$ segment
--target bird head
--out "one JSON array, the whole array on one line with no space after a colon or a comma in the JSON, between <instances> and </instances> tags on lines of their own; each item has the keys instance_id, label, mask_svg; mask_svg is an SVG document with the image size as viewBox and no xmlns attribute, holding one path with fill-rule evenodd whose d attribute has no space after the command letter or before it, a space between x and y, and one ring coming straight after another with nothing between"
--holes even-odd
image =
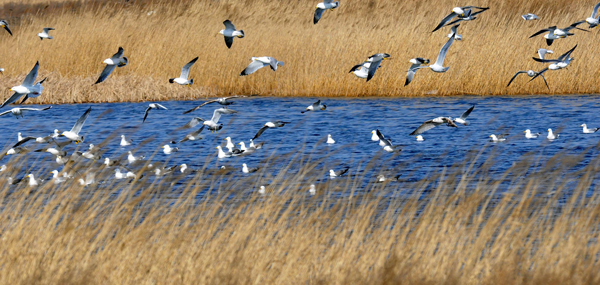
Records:
<instances>
[{"instance_id":1,"label":"bird head","mask_svg":"<svg viewBox=\"0 0 600 285\"><path fill-rule=\"evenodd\" d=\"M320 109L322 110L325 110L327 106L326 106L324 103Z\"/></svg>"}]
</instances>

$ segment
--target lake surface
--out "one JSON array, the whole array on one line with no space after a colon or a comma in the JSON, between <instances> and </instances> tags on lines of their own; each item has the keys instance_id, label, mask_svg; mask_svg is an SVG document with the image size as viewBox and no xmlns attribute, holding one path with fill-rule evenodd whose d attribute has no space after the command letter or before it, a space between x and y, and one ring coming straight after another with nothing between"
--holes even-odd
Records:
<instances>
[{"instance_id":1,"label":"lake surface","mask_svg":"<svg viewBox=\"0 0 600 285\"><path fill-rule=\"evenodd\" d=\"M202 140L178 143L179 152L169 155L158 152L153 160L169 161L169 165L185 163L194 168L203 167L208 160L212 166L227 165L240 170L244 162L250 167L262 166L260 161L272 155L296 153L302 145L305 152L326 153L321 180L327 179L327 170L349 166L352 172L376 156L382 156L376 171L387 169L410 179L422 179L433 173L438 173L445 167L464 162L467 154L481 151L484 158L494 152L495 164L488 170L489 174L501 174L528 153L533 153L543 160L562 152L578 154L597 145L600 138L600 132L593 134L583 134L580 125L586 122L589 128L600 127L597 96L553 96L491 97L471 96L444 98L394 98L344 99L320 98L328 106L326 111L300 113L316 98L283 98L255 97L238 99L229 108L239 112L232 115L222 115L220 122L225 126L216 135L204 129ZM146 123L141 123L148 103L120 103L57 105L47 111L26 113L24 118L17 119L10 115L0 117L0 131L4 134L2 139L6 148L17 142L17 132L30 136L46 136L56 129L68 131L88 107L92 106L92 111L81 132L86 136L84 148L90 143L99 144L111 134L117 134L107 146L105 156L116 158L134 148L136 155L152 156L164 144L172 140L178 141L195 129L174 131L194 117L210 119L215 109L222 107L216 103L207 105L192 113L185 115L181 114L205 100L161 102L168 110L151 110ZM285 127L266 130L257 141L266 143L264 148L250 156L217 159L216 145L225 146L225 137L230 136L236 144L242 140L249 146L249 140L268 120L290 121ZM439 126L423 134L425 141L419 143L410 133L425 121L440 116L458 117L472 105L476 106L468 119L469 125L456 128ZM377 128L403 150L397 156L383 152L376 142L371 141L371 132ZM489 134L510 133L507 142L490 143ZM121 133L134 140L134 144L128 148L119 146ZM560 134L559 139L550 142L546 139L548 127ZM524 135L525 128L542 134L539 138L527 140ZM593 149L585 153L584 163L598 154L597 150ZM324 143L329 133L337 142L330 146ZM52 157L46 153L37 153L33 156ZM150 138L150 142L142 146L137 144ZM66 148L71 153L75 148L75 144ZM6 163L11 157L6 155L1 163ZM47 168L60 169L55 163Z\"/></svg>"}]
</instances>

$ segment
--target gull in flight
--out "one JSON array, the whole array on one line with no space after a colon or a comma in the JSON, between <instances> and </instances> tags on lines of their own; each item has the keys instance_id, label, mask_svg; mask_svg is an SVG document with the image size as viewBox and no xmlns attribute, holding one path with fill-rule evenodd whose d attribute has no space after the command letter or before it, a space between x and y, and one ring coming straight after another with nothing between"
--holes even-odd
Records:
<instances>
[{"instance_id":1,"label":"gull in flight","mask_svg":"<svg viewBox=\"0 0 600 285\"><path fill-rule=\"evenodd\" d=\"M349 72L354 74L358 77L364 79L366 79L368 76L368 71L371 64L371 62L366 61L362 63L354 66L353 66Z\"/></svg>"},{"instance_id":2,"label":"gull in flight","mask_svg":"<svg viewBox=\"0 0 600 285\"><path fill-rule=\"evenodd\" d=\"M332 169L329 170L330 177L333 178L341 176L348 172L349 168L348 166L347 166L342 169L337 171L335 171Z\"/></svg>"},{"instance_id":3,"label":"gull in flight","mask_svg":"<svg viewBox=\"0 0 600 285\"><path fill-rule=\"evenodd\" d=\"M442 20L438 25L432 32L434 32L447 25L452 25L461 21L470 21L476 19L475 15L479 14L489 9L489 7L463 6L465 7L456 7L452 9L452 12L442 19ZM454 17L457 17L457 20L450 22ZM479 11L474 12L474 9L478 9Z\"/></svg>"},{"instance_id":4,"label":"gull in flight","mask_svg":"<svg viewBox=\"0 0 600 285\"><path fill-rule=\"evenodd\" d=\"M194 83L194 79L188 79L190 69L198 59L198 57L196 57L188 63L182 68L180 76L177 78L173 78L169 79L169 83L176 83L182 85L186 85L190 86Z\"/></svg>"},{"instance_id":5,"label":"gull in flight","mask_svg":"<svg viewBox=\"0 0 600 285\"><path fill-rule=\"evenodd\" d=\"M529 71L520 71L516 72L507 85L507 87L509 87L516 77L520 74L524 73L528 75L529 77L533 77L539 74L539 73L532 70L527 70ZM549 87L546 80L544 76L540 74L544 81L549 91Z\"/></svg>"},{"instance_id":6,"label":"gull in flight","mask_svg":"<svg viewBox=\"0 0 600 285\"><path fill-rule=\"evenodd\" d=\"M553 51L551 50L540 48L537 52L540 58L541 59L545 59L545 55L548 54L553 54Z\"/></svg>"},{"instance_id":7,"label":"gull in flight","mask_svg":"<svg viewBox=\"0 0 600 285\"><path fill-rule=\"evenodd\" d=\"M245 35L243 30L236 30L235 26L233 24L230 20L226 20L222 23L225 25L225 29L220 31L219 34L223 35L227 46L229 49L232 46L234 37L243 38L244 38Z\"/></svg>"},{"instance_id":8,"label":"gull in flight","mask_svg":"<svg viewBox=\"0 0 600 285\"><path fill-rule=\"evenodd\" d=\"M458 24L451 27L451 32L446 36L449 38L453 36L454 36L455 40L460 41L461 41L463 37L457 33L457 29L460 24Z\"/></svg>"},{"instance_id":9,"label":"gull in flight","mask_svg":"<svg viewBox=\"0 0 600 285\"><path fill-rule=\"evenodd\" d=\"M548 67L542 70L535 75L530 81L531 81L538 77L539 76L543 76L543 72L544 73L549 70L557 70L562 69L567 67L573 59L575 58L571 57L572 52L577 48L576 44L572 49L563 54L556 59L545 59L533 58L535 61L545 63L551 63Z\"/></svg>"},{"instance_id":10,"label":"gull in flight","mask_svg":"<svg viewBox=\"0 0 600 285\"><path fill-rule=\"evenodd\" d=\"M240 74L240 76L245 76L253 73L259 69L260 69L266 66L270 66L273 71L277 71L277 67L280 66L284 66L284 62L280 61L277 61L275 58L271 57L263 56L265 57L251 57L252 61Z\"/></svg>"},{"instance_id":11,"label":"gull in flight","mask_svg":"<svg viewBox=\"0 0 600 285\"><path fill-rule=\"evenodd\" d=\"M35 97L39 96L42 92L43 88L41 84L45 81L45 79L35 84L34 84L38 74L39 66L39 60L28 74L23 81L21 85L15 86L9 90L15 93L5 101L0 107L1 108L9 104L16 102L20 97L24 95L26 96ZM28 98L26 97L23 102Z\"/></svg>"},{"instance_id":12,"label":"gull in flight","mask_svg":"<svg viewBox=\"0 0 600 285\"><path fill-rule=\"evenodd\" d=\"M595 5L592 13L590 17L585 20L589 25L589 27L590 29L600 25L600 17L598 14L598 10L600 7L600 3L599 3Z\"/></svg>"},{"instance_id":13,"label":"gull in flight","mask_svg":"<svg viewBox=\"0 0 600 285\"><path fill-rule=\"evenodd\" d=\"M319 100L310 105L303 111L300 112L303 113L310 111L325 110L326 110L326 105L320 102L322 101Z\"/></svg>"},{"instance_id":14,"label":"gull in flight","mask_svg":"<svg viewBox=\"0 0 600 285\"><path fill-rule=\"evenodd\" d=\"M232 110L223 108L219 108L214 110L212 118L209 120L203 120L203 125L207 126L210 130L215 132L219 129L220 125L219 126L218 122L222 114L230 114L237 113L237 111Z\"/></svg>"},{"instance_id":15,"label":"gull in flight","mask_svg":"<svg viewBox=\"0 0 600 285\"><path fill-rule=\"evenodd\" d=\"M506 136L507 138L508 134L502 134L498 135L492 134L489 137L492 142L501 142L506 141Z\"/></svg>"},{"instance_id":16,"label":"gull in flight","mask_svg":"<svg viewBox=\"0 0 600 285\"><path fill-rule=\"evenodd\" d=\"M148 107L145 111L145 114L143 120L144 123L146 119L150 110L153 109L159 110L161 109L168 110L167 108L160 104L156 103L150 103Z\"/></svg>"},{"instance_id":17,"label":"gull in flight","mask_svg":"<svg viewBox=\"0 0 600 285\"><path fill-rule=\"evenodd\" d=\"M547 139L550 140L554 140L558 138L560 136L557 134L555 135L552 130L552 129L549 128L548 131Z\"/></svg>"},{"instance_id":18,"label":"gull in flight","mask_svg":"<svg viewBox=\"0 0 600 285\"><path fill-rule=\"evenodd\" d=\"M319 3L316 5L316 9L314 15L313 24L317 24L320 19L321 19L323 12L329 9L332 11L339 6L339 1L333 2L331 1L333 0L324 0L323 2Z\"/></svg>"},{"instance_id":19,"label":"gull in flight","mask_svg":"<svg viewBox=\"0 0 600 285\"><path fill-rule=\"evenodd\" d=\"M530 129L528 129L524 131L525 135L526 138L529 139L537 138L542 134L540 133L531 133Z\"/></svg>"},{"instance_id":20,"label":"gull in flight","mask_svg":"<svg viewBox=\"0 0 600 285\"><path fill-rule=\"evenodd\" d=\"M103 82L114 70L117 66L120 67L126 66L128 64L128 60L127 57L123 57L124 49L120 46L118 52L114 54L111 58L106 59L102 62L106 64L106 65L97 81L93 84L97 84Z\"/></svg>"},{"instance_id":21,"label":"gull in flight","mask_svg":"<svg viewBox=\"0 0 600 285\"><path fill-rule=\"evenodd\" d=\"M368 60L370 63L368 69L366 81L367 81L371 80L383 60L390 58L390 55L386 53L378 53L374 55L373 55L368 58Z\"/></svg>"},{"instance_id":22,"label":"gull in flight","mask_svg":"<svg viewBox=\"0 0 600 285\"><path fill-rule=\"evenodd\" d=\"M20 117L23 118L23 112L28 111L43 111L52 108L52 106L47 106L49 107L41 108L13 108L10 110L0 113L0 116L6 115L7 114L11 114L13 115L18 119L20 115Z\"/></svg>"},{"instance_id":23,"label":"gull in flight","mask_svg":"<svg viewBox=\"0 0 600 285\"><path fill-rule=\"evenodd\" d=\"M0 27L4 28L12 37L12 33L8 26L9 26L6 20L0 20Z\"/></svg>"},{"instance_id":24,"label":"gull in flight","mask_svg":"<svg viewBox=\"0 0 600 285\"><path fill-rule=\"evenodd\" d=\"M537 20L540 18L537 15L530 13L520 16L525 20L527 21L530 20Z\"/></svg>"},{"instance_id":25,"label":"gull in flight","mask_svg":"<svg viewBox=\"0 0 600 285\"><path fill-rule=\"evenodd\" d=\"M424 68L429 68L433 71L437 73L443 73L447 71L450 67L443 67L443 63L445 59L447 53L455 38L453 35L444 45L441 49L438 55L436 62L432 65L426 66L428 65L421 65L425 63L425 62L420 63L417 59L413 62L412 58L410 63L413 63L407 74L407 78L405 84L405 86L409 84L412 80L417 70Z\"/></svg>"},{"instance_id":26,"label":"gull in flight","mask_svg":"<svg viewBox=\"0 0 600 285\"><path fill-rule=\"evenodd\" d=\"M252 141L255 140L260 137L260 136L266 129L271 128L279 128L285 126L285 124L289 124L291 122L279 121L275 121L273 122L268 122L261 128L259 130L253 138Z\"/></svg>"},{"instance_id":27,"label":"gull in flight","mask_svg":"<svg viewBox=\"0 0 600 285\"><path fill-rule=\"evenodd\" d=\"M457 126L450 117L438 117L431 120L429 120L420 125L419 127L410 134L411 136L416 135L422 134L427 131L435 127L440 125L445 124L450 127L454 127L456 128Z\"/></svg>"},{"instance_id":28,"label":"gull in flight","mask_svg":"<svg viewBox=\"0 0 600 285\"><path fill-rule=\"evenodd\" d=\"M387 152L396 152L402 150L397 147L399 146L393 146L391 140L392 139L386 138L377 128L376 132L380 140L380 146L382 141L383 143L383 150Z\"/></svg>"},{"instance_id":29,"label":"gull in flight","mask_svg":"<svg viewBox=\"0 0 600 285\"><path fill-rule=\"evenodd\" d=\"M187 141L193 141L198 140L203 138L199 136L200 134L203 130L205 126L203 124L198 130L186 135L180 142L181 143Z\"/></svg>"},{"instance_id":30,"label":"gull in flight","mask_svg":"<svg viewBox=\"0 0 600 285\"><path fill-rule=\"evenodd\" d=\"M574 34L570 32L573 29L577 29L583 31L590 32L588 31L577 27L577 26L583 23L585 23L585 21L580 21L574 23L567 27L562 29L558 29L557 26L552 26L545 29L543 29L537 32L528 38L532 38L541 34L548 32L549 33L543 36L546 40L548 46L552 45L552 44L555 39L563 38L574 35Z\"/></svg>"},{"instance_id":31,"label":"gull in flight","mask_svg":"<svg viewBox=\"0 0 600 285\"><path fill-rule=\"evenodd\" d=\"M431 60L418 57L410 60L408 61L412 64L407 72L407 75L405 83L404 87L405 86L406 86L412 81L417 70L424 64L429 64Z\"/></svg>"},{"instance_id":32,"label":"gull in flight","mask_svg":"<svg viewBox=\"0 0 600 285\"><path fill-rule=\"evenodd\" d=\"M60 136L63 136L76 143L77 144L83 142L84 138L84 136L80 136L79 134L86 120L90 113L92 108L90 106L84 113L76 122L72 129L68 131L63 132Z\"/></svg>"},{"instance_id":33,"label":"gull in flight","mask_svg":"<svg viewBox=\"0 0 600 285\"><path fill-rule=\"evenodd\" d=\"M54 30L54 28L45 27L47 28L43 28L43 32L37 34L37 36L41 39L39 40L48 39L53 39L53 37L48 35L50 30Z\"/></svg>"},{"instance_id":34,"label":"gull in flight","mask_svg":"<svg viewBox=\"0 0 600 285\"><path fill-rule=\"evenodd\" d=\"M585 123L580 126L583 127L583 133L588 134L597 132L600 129L598 128L594 128L588 129L586 124Z\"/></svg>"},{"instance_id":35,"label":"gull in flight","mask_svg":"<svg viewBox=\"0 0 600 285\"><path fill-rule=\"evenodd\" d=\"M219 98L213 100L207 101L191 109L184 112L183 114L186 114L194 111L208 104L215 103L217 103L223 106L227 106L235 103L230 99L247 97L249 96L239 95L234 95L236 96L231 96L227 97Z\"/></svg>"},{"instance_id":36,"label":"gull in flight","mask_svg":"<svg viewBox=\"0 0 600 285\"><path fill-rule=\"evenodd\" d=\"M460 116L460 118L455 118L452 122L462 124L466 126L468 125L468 121L467 123L466 119L474 109L475 106L474 105L471 107Z\"/></svg>"}]
</instances>

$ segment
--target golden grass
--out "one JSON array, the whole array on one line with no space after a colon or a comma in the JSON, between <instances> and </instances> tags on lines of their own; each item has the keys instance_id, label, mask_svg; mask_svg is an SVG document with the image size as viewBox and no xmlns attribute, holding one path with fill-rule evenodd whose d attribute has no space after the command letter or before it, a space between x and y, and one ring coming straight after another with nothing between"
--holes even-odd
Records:
<instances>
[{"instance_id":1,"label":"golden grass","mask_svg":"<svg viewBox=\"0 0 600 285\"><path fill-rule=\"evenodd\" d=\"M274 96L405 96L475 94L490 95L599 93L597 79L600 75L596 50L600 40L596 29L589 33L577 31L574 37L556 41L552 48L558 55L578 44L574 55L576 59L568 69L546 73L551 89L547 90L541 81L526 83L527 78L518 78L509 89L505 86L516 71L529 69L540 70L545 66L530 59L538 48L547 47L543 38L528 39L536 30L552 25L565 26L588 17L596 1L560 1L556 0L448 2L430 0L418 1L342 1L339 9L326 13L317 25L312 24L315 3L311 1L154 1L83 1L73 2L29 1L24 5L2 0L3 14L10 21L15 37L0 32L0 48L1 66L7 69L0 84L2 89L18 85L37 60L41 62L40 76L49 76L43 96L30 103L102 102L189 99L216 95L255 94ZM490 6L477 20L461 24L459 31L465 37L464 41L453 43L446 61L450 69L445 75L421 69L411 85L403 87L409 58L420 56L435 60L439 50L446 40L447 29L434 33L430 32L453 6L464 4ZM372 81L366 82L348 73L349 69L377 51L390 53L394 59L385 62ZM115 53L119 46L123 46L131 65L116 70L106 82L92 87L103 67L102 60ZM245 78L238 75L249 64L251 56L272 56L285 62L285 66L276 72L265 69ZM237 28L246 31L245 39L235 39L232 49L227 49L221 36L217 34L224 19L231 19ZM201 57L190 72L196 83L190 88L170 85L167 80L178 75L182 66L197 55ZM35 35L47 26L56 28L54 39L41 41ZM525 22L519 16L529 11L538 14L542 20Z\"/></svg>"},{"instance_id":2,"label":"golden grass","mask_svg":"<svg viewBox=\"0 0 600 285\"><path fill-rule=\"evenodd\" d=\"M33 189L25 185L9 186L5 182L0 190L2 206L0 216L2 248L0 252L0 284L68 283L89 284L304 284L308 283L367 284L415 283L420 284L503 284L526 283L549 284L590 284L600 282L598 230L600 215L600 191L591 183L598 180L599 160L595 159L583 169L575 170L585 157L562 154L536 170L532 168L536 159L525 157L500 177L493 177L486 174L495 159L467 158L464 163L432 175L427 181L368 184L365 191L358 191L357 185L373 180L352 169L353 176L317 184L317 196L307 194L308 184L324 175L320 162L304 155L292 154L287 168L267 167L253 175L243 175L237 171L229 174L208 176L208 168L172 192L170 176L155 180L150 174L132 183L107 181L84 188L67 182L57 186L50 182ZM89 162L66 170L88 172ZM266 195L259 195L255 190L269 182ZM10 169L18 169L25 159L20 158ZM382 162L375 158L364 170ZM16 173L2 172L0 180Z\"/></svg>"}]
</instances>

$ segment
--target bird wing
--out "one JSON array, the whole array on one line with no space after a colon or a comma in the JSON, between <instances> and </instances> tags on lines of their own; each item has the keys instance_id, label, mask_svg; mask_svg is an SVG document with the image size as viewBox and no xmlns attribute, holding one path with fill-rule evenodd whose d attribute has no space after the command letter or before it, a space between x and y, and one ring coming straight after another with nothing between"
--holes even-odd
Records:
<instances>
[{"instance_id":1,"label":"bird wing","mask_svg":"<svg viewBox=\"0 0 600 285\"><path fill-rule=\"evenodd\" d=\"M231 48L231 47L233 43L233 37L230 37L224 36L224 39L227 47L230 48Z\"/></svg>"},{"instance_id":2,"label":"bird wing","mask_svg":"<svg viewBox=\"0 0 600 285\"><path fill-rule=\"evenodd\" d=\"M160 104L156 103L154 103L157 107L161 109L168 110L167 108Z\"/></svg>"},{"instance_id":3,"label":"bird wing","mask_svg":"<svg viewBox=\"0 0 600 285\"><path fill-rule=\"evenodd\" d=\"M35 140L37 138L33 137L27 136L29 137L26 137L17 142L16 144L11 147L14 148L18 147L31 140Z\"/></svg>"},{"instance_id":4,"label":"bird wing","mask_svg":"<svg viewBox=\"0 0 600 285\"><path fill-rule=\"evenodd\" d=\"M471 17L479 14L489 9L489 7L484 8L478 7L470 7L472 8L481 9L480 11L474 12L469 15L470 17L471 15Z\"/></svg>"},{"instance_id":5,"label":"bird wing","mask_svg":"<svg viewBox=\"0 0 600 285\"><path fill-rule=\"evenodd\" d=\"M79 134L86 120L90 113L92 108L90 106L81 117L77 120L75 124L71 130L71 132L76 133L74 134Z\"/></svg>"},{"instance_id":6,"label":"bird wing","mask_svg":"<svg viewBox=\"0 0 600 285\"><path fill-rule=\"evenodd\" d=\"M51 106L47 106L49 107L41 108L19 108L23 111L27 110L28 111L42 111L47 110L53 107Z\"/></svg>"},{"instance_id":7,"label":"bird wing","mask_svg":"<svg viewBox=\"0 0 600 285\"><path fill-rule=\"evenodd\" d=\"M101 73L100 77L97 80L94 84L97 84L103 82L113 71L116 67L118 65L106 65L106 66Z\"/></svg>"},{"instance_id":8,"label":"bird wing","mask_svg":"<svg viewBox=\"0 0 600 285\"><path fill-rule=\"evenodd\" d=\"M555 59L544 59L532 57L533 60L538 62L547 63L549 62L554 63L558 63L562 61L563 60Z\"/></svg>"},{"instance_id":9,"label":"bird wing","mask_svg":"<svg viewBox=\"0 0 600 285\"><path fill-rule=\"evenodd\" d=\"M520 71L516 72L507 85L507 87L510 86L510 85L518 75L522 73L526 73L526 71Z\"/></svg>"},{"instance_id":10,"label":"bird wing","mask_svg":"<svg viewBox=\"0 0 600 285\"><path fill-rule=\"evenodd\" d=\"M549 90L549 87L547 82L544 76L543 75L539 75L543 78L545 85L546 85L548 90Z\"/></svg>"},{"instance_id":11,"label":"bird wing","mask_svg":"<svg viewBox=\"0 0 600 285\"><path fill-rule=\"evenodd\" d=\"M0 109L9 104L13 103L19 99L22 95L16 92L12 95L12 96L8 98L5 102L0 105Z\"/></svg>"},{"instance_id":12,"label":"bird wing","mask_svg":"<svg viewBox=\"0 0 600 285\"><path fill-rule=\"evenodd\" d=\"M238 112L230 109L220 108L214 111L213 116L211 119L215 124L218 123L219 120L222 114L231 114L236 113Z\"/></svg>"},{"instance_id":13,"label":"bird wing","mask_svg":"<svg viewBox=\"0 0 600 285\"><path fill-rule=\"evenodd\" d=\"M253 73L257 70L267 65L267 64L264 63L256 60L251 63L241 72L240 76L245 76Z\"/></svg>"},{"instance_id":14,"label":"bird wing","mask_svg":"<svg viewBox=\"0 0 600 285\"><path fill-rule=\"evenodd\" d=\"M124 53L124 49L121 47L120 46L118 52L113 55L112 58L118 58L122 57L123 53Z\"/></svg>"},{"instance_id":15,"label":"bird wing","mask_svg":"<svg viewBox=\"0 0 600 285\"><path fill-rule=\"evenodd\" d=\"M27 86L33 86L37 77L39 68L39 61L38 61L33 68L29 73L24 80L22 85Z\"/></svg>"},{"instance_id":16,"label":"bird wing","mask_svg":"<svg viewBox=\"0 0 600 285\"><path fill-rule=\"evenodd\" d=\"M598 10L600 7L600 1L599 3L595 5L591 16L592 18L596 18L598 14Z\"/></svg>"},{"instance_id":17,"label":"bird wing","mask_svg":"<svg viewBox=\"0 0 600 285\"><path fill-rule=\"evenodd\" d=\"M531 38L537 36L546 32L550 32L555 30L555 26L554 29L549 28L543 29L535 33L528 38Z\"/></svg>"},{"instance_id":18,"label":"bird wing","mask_svg":"<svg viewBox=\"0 0 600 285\"><path fill-rule=\"evenodd\" d=\"M475 106L474 105L471 107L460 116L460 119L465 120L470 114L474 109Z\"/></svg>"},{"instance_id":19,"label":"bird wing","mask_svg":"<svg viewBox=\"0 0 600 285\"><path fill-rule=\"evenodd\" d=\"M275 71L277 70L277 67L279 62L274 58L273 57L269 57L269 63L272 70ZM282 64L283 66L283 63Z\"/></svg>"},{"instance_id":20,"label":"bird wing","mask_svg":"<svg viewBox=\"0 0 600 285\"><path fill-rule=\"evenodd\" d=\"M368 69L367 82L373 77L380 64L383 59L380 56L379 59L373 59L373 61L371 63L369 68Z\"/></svg>"},{"instance_id":21,"label":"bird wing","mask_svg":"<svg viewBox=\"0 0 600 285\"><path fill-rule=\"evenodd\" d=\"M143 121L144 123L146 119L149 112L149 111L153 108L149 107L145 110L145 114L144 116Z\"/></svg>"},{"instance_id":22,"label":"bird wing","mask_svg":"<svg viewBox=\"0 0 600 285\"><path fill-rule=\"evenodd\" d=\"M322 15L324 11L324 9L317 8L315 11L314 16L313 22L314 24L318 23L318 22L322 16Z\"/></svg>"},{"instance_id":23,"label":"bird wing","mask_svg":"<svg viewBox=\"0 0 600 285\"><path fill-rule=\"evenodd\" d=\"M11 113L11 110L7 110L9 111L5 111L1 113L0 112L0 116L1 116Z\"/></svg>"},{"instance_id":24,"label":"bird wing","mask_svg":"<svg viewBox=\"0 0 600 285\"><path fill-rule=\"evenodd\" d=\"M48 27L47 28L43 28L43 32L47 34L49 32L47 31L54 30L54 28Z\"/></svg>"},{"instance_id":25,"label":"bird wing","mask_svg":"<svg viewBox=\"0 0 600 285\"><path fill-rule=\"evenodd\" d=\"M460 24L458 24L451 27L451 33L453 34L457 34L457 29Z\"/></svg>"},{"instance_id":26,"label":"bird wing","mask_svg":"<svg viewBox=\"0 0 600 285\"><path fill-rule=\"evenodd\" d=\"M579 21L574 23L567 27L561 30L568 31L569 31L573 29L577 29L583 31L590 32L587 30L576 27L579 25L583 23L585 23L585 21L581 20L583 21Z\"/></svg>"},{"instance_id":27,"label":"bird wing","mask_svg":"<svg viewBox=\"0 0 600 285\"><path fill-rule=\"evenodd\" d=\"M196 57L188 63L182 68L180 77L186 79L188 79L189 73L190 68L191 68L198 59L198 57Z\"/></svg>"},{"instance_id":28,"label":"bird wing","mask_svg":"<svg viewBox=\"0 0 600 285\"><path fill-rule=\"evenodd\" d=\"M230 20L226 20L222 23L224 24L226 29L231 29L235 31L236 29L233 23Z\"/></svg>"},{"instance_id":29,"label":"bird wing","mask_svg":"<svg viewBox=\"0 0 600 285\"><path fill-rule=\"evenodd\" d=\"M188 129L194 127L199 124L199 123L204 121L204 120L198 117L194 117L196 118L191 119L187 124L177 129L178 130L184 129Z\"/></svg>"},{"instance_id":30,"label":"bird wing","mask_svg":"<svg viewBox=\"0 0 600 285\"><path fill-rule=\"evenodd\" d=\"M452 12L445 17L444 17L438 25L432 32L434 32L438 30L444 26L457 15L456 13Z\"/></svg>"},{"instance_id":31,"label":"bird wing","mask_svg":"<svg viewBox=\"0 0 600 285\"><path fill-rule=\"evenodd\" d=\"M325 4L329 4L332 3L332 0L323 0L324 5Z\"/></svg>"},{"instance_id":32,"label":"bird wing","mask_svg":"<svg viewBox=\"0 0 600 285\"><path fill-rule=\"evenodd\" d=\"M543 73L545 73L548 69L549 68L545 68L542 70L529 80L530 83L532 81L539 76L543 75Z\"/></svg>"},{"instance_id":33,"label":"bird wing","mask_svg":"<svg viewBox=\"0 0 600 285\"><path fill-rule=\"evenodd\" d=\"M425 122L421 125L409 135L418 135L423 133L437 126L439 124L434 123L433 120L430 120Z\"/></svg>"},{"instance_id":34,"label":"bird wing","mask_svg":"<svg viewBox=\"0 0 600 285\"><path fill-rule=\"evenodd\" d=\"M263 126L263 127L259 129L259 130L253 138L252 140L255 140L260 137L265 130L269 128L267 126Z\"/></svg>"},{"instance_id":35,"label":"bird wing","mask_svg":"<svg viewBox=\"0 0 600 285\"><path fill-rule=\"evenodd\" d=\"M211 100L206 102L205 102L200 105L197 106L191 109L184 112L183 114L186 114L194 111L208 104L213 103L219 101L217 100Z\"/></svg>"},{"instance_id":36,"label":"bird wing","mask_svg":"<svg viewBox=\"0 0 600 285\"><path fill-rule=\"evenodd\" d=\"M4 28L11 36L13 35L11 31L8 26L9 25L5 25Z\"/></svg>"},{"instance_id":37,"label":"bird wing","mask_svg":"<svg viewBox=\"0 0 600 285\"><path fill-rule=\"evenodd\" d=\"M558 57L559 62L560 61L564 61L564 60L569 58L571 54L577 47L577 46L576 44L573 48L562 55Z\"/></svg>"},{"instance_id":38,"label":"bird wing","mask_svg":"<svg viewBox=\"0 0 600 285\"><path fill-rule=\"evenodd\" d=\"M441 49L439 53L436 61L435 64L436 65L442 66L449 48L453 42L454 40L454 34L452 34L452 35L448 41L446 43Z\"/></svg>"}]
</instances>

